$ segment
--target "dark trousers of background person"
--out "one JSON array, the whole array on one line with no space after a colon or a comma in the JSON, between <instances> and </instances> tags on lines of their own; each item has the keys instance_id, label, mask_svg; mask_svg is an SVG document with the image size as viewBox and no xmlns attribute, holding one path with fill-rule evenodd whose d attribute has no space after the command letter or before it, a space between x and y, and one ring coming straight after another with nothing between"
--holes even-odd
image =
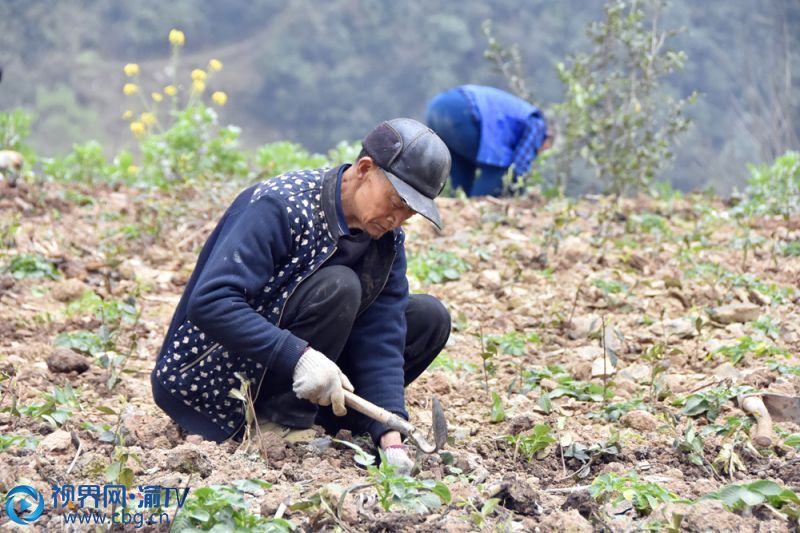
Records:
<instances>
[{"instance_id":1,"label":"dark trousers of background person","mask_svg":"<svg viewBox=\"0 0 800 533\"><path fill-rule=\"evenodd\" d=\"M461 188L469 197L490 195L499 197L503 192L503 179L508 168L481 164L476 161L481 137L480 124L472 112L468 99L459 91L454 89L437 95L430 103L427 112L427 125L439 135L448 147L452 155L451 182L453 189ZM476 180L476 169L480 171Z\"/></svg>"},{"instance_id":2,"label":"dark trousers of background person","mask_svg":"<svg viewBox=\"0 0 800 533\"><path fill-rule=\"evenodd\" d=\"M342 352L347 342L361 299L361 287L357 274L347 266L337 265L322 268L302 283L288 301L280 325L337 363L343 372L355 383L346 354ZM308 428L315 423L324 427L327 432L334 434L340 429L349 429L355 434L363 433L370 419L350 408L344 417L335 417L330 407L320 407L308 401L297 398L292 390L292 384L271 379L267 373L255 402L256 414L260 422L270 421L296 428ZM451 324L449 313L440 301L429 295L411 295L406 309L407 333L404 354L404 379L406 387L423 372L441 351L449 336Z\"/></svg>"}]
</instances>

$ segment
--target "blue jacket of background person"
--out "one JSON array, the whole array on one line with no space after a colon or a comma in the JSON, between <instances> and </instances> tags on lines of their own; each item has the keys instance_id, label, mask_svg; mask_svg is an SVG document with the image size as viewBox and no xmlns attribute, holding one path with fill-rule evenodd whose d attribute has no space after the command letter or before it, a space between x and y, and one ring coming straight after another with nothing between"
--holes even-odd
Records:
<instances>
[{"instance_id":1,"label":"blue jacket of background person","mask_svg":"<svg viewBox=\"0 0 800 533\"><path fill-rule=\"evenodd\" d=\"M515 149L529 119L534 114L540 115L539 109L530 103L507 92L493 87L476 85L463 85L458 88L471 96L480 116L481 137L477 157L478 163L502 167L507 167L511 165L514 159Z\"/></svg>"},{"instance_id":2,"label":"blue jacket of background person","mask_svg":"<svg viewBox=\"0 0 800 533\"><path fill-rule=\"evenodd\" d=\"M342 229L337 222L336 195L338 168L294 171L254 185L242 191L224 215L206 243L177 308L150 379L156 404L187 431L219 443L237 434L246 423L243 403L229 395L229 390L241 388L240 375L248 381L252 398L257 398L266 372L292 383L294 368L308 343L278 326L285 304L297 286L334 254ZM407 419L404 401L403 351L406 339L405 314L409 293L403 231L399 228L371 242L356 271L362 284L362 301L348 341L348 355L362 379L359 395Z\"/></svg>"}]
</instances>

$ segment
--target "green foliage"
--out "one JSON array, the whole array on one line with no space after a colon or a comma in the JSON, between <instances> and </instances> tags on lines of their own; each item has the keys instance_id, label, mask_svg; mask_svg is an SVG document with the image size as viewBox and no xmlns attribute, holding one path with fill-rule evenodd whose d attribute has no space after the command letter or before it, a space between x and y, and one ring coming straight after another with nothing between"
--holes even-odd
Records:
<instances>
[{"instance_id":1,"label":"green foliage","mask_svg":"<svg viewBox=\"0 0 800 533\"><path fill-rule=\"evenodd\" d=\"M418 480L410 476L398 475L395 467L389 464L383 451L379 449L381 461L379 466L375 466L375 456L368 453L357 444L345 441L335 440L335 442L342 444L352 449L356 452L354 459L356 463L366 467L370 477L370 486L374 487L377 492L380 504L385 511L389 511L394 505L399 505L413 512L424 513L436 508L451 501L451 492L445 483L431 479L423 480Z\"/></svg>"},{"instance_id":2,"label":"green foliage","mask_svg":"<svg viewBox=\"0 0 800 533\"><path fill-rule=\"evenodd\" d=\"M470 362L458 360L451 357L444 353L440 353L434 360L428 368L431 370L438 368L442 368L454 372L462 370L472 374L476 369L476 365Z\"/></svg>"},{"instance_id":3,"label":"green foliage","mask_svg":"<svg viewBox=\"0 0 800 533\"><path fill-rule=\"evenodd\" d=\"M288 171L309 168L317 168L327 166L328 160L320 154L311 154L299 144L286 141L263 145L257 149L255 156L255 163L264 176L275 176Z\"/></svg>"},{"instance_id":4,"label":"green foliage","mask_svg":"<svg viewBox=\"0 0 800 533\"><path fill-rule=\"evenodd\" d=\"M14 447L19 447L30 450L34 450L42 438L31 436L23 436L7 434L2 434L0 437L0 453L8 450Z\"/></svg>"},{"instance_id":5,"label":"green foliage","mask_svg":"<svg viewBox=\"0 0 800 533\"><path fill-rule=\"evenodd\" d=\"M786 219L800 211L800 152L790 151L777 158L772 165L749 166L750 176L744 195L745 199L732 209L735 214L751 217L755 216L778 215Z\"/></svg>"},{"instance_id":6,"label":"green foliage","mask_svg":"<svg viewBox=\"0 0 800 533\"><path fill-rule=\"evenodd\" d=\"M506 442L514 446L515 450L519 450L529 463L541 452L545 450L548 446L557 441L551 434L552 428L546 424L537 424L530 432L526 434L508 435L503 437Z\"/></svg>"},{"instance_id":7,"label":"green foliage","mask_svg":"<svg viewBox=\"0 0 800 533\"><path fill-rule=\"evenodd\" d=\"M31 116L22 110L15 110L8 112L0 112L0 150L11 150L20 152L28 163L33 163L33 151L26 143L30 133Z\"/></svg>"},{"instance_id":8,"label":"green foliage","mask_svg":"<svg viewBox=\"0 0 800 533\"><path fill-rule=\"evenodd\" d=\"M79 397L81 388L75 389L69 383L62 387L54 386L51 392L45 392L40 395L45 400L41 403L34 403L27 406L17 406L17 412L11 414L23 415L44 420L53 427L63 426L73 415L75 410L81 410Z\"/></svg>"},{"instance_id":9,"label":"green foliage","mask_svg":"<svg viewBox=\"0 0 800 533\"><path fill-rule=\"evenodd\" d=\"M493 423L498 423L504 421L506 416L504 408L500 396L496 392L492 392L492 403L490 415L490 421Z\"/></svg>"},{"instance_id":10,"label":"green foliage","mask_svg":"<svg viewBox=\"0 0 800 533\"><path fill-rule=\"evenodd\" d=\"M573 475L581 479L588 477L591 472L591 465L597 459L603 462L608 462L613 460L621 453L620 435L614 428L608 438L588 446L580 442L574 441L567 445L562 447L562 451L564 458L569 458L574 459L580 462L581 466Z\"/></svg>"},{"instance_id":11,"label":"green foliage","mask_svg":"<svg viewBox=\"0 0 800 533\"><path fill-rule=\"evenodd\" d=\"M104 299L91 290L85 290L78 299L68 304L67 309L67 316L71 317L91 314L98 320L112 328L118 327L123 322L130 323L134 323L139 313L136 307L136 303L133 298L129 298L124 301L112 298L108 299Z\"/></svg>"},{"instance_id":12,"label":"green foliage","mask_svg":"<svg viewBox=\"0 0 800 533\"><path fill-rule=\"evenodd\" d=\"M726 356L730 361L732 365L738 365L748 353L755 356L760 357L780 355L788 358L791 354L786 350L763 341L758 341L749 336L745 336L738 339L737 344L730 346L724 346L717 349L714 353Z\"/></svg>"},{"instance_id":13,"label":"green foliage","mask_svg":"<svg viewBox=\"0 0 800 533\"><path fill-rule=\"evenodd\" d=\"M128 461L133 460L140 464L139 454L129 452L122 441L120 446L115 446L113 456L113 460L104 471L105 480L110 483L125 485L128 489L133 485L134 479L134 474L133 469L129 466Z\"/></svg>"},{"instance_id":14,"label":"green foliage","mask_svg":"<svg viewBox=\"0 0 800 533\"><path fill-rule=\"evenodd\" d=\"M191 531L223 531L237 533L253 532L262 533L282 533L296 530L296 525L289 520L281 519L268 519L248 512L249 505L245 498L245 492L257 492L271 487L270 483L255 479L235 481L233 486L215 486L193 489L191 495L177 514L171 530L176 532Z\"/></svg>"},{"instance_id":15,"label":"green foliage","mask_svg":"<svg viewBox=\"0 0 800 533\"><path fill-rule=\"evenodd\" d=\"M596 499L603 501L611 501L612 506L628 500L640 516L648 515L657 505L663 503L678 502L689 503L672 492L655 483L642 482L634 471L621 476L614 473L603 474L594 479L589 488L590 495Z\"/></svg>"},{"instance_id":16,"label":"green foliage","mask_svg":"<svg viewBox=\"0 0 800 533\"><path fill-rule=\"evenodd\" d=\"M800 499L795 492L772 481L763 479L747 483L726 485L718 491L707 494L700 499L703 500L713 499L721 501L729 510L742 510L763 505L767 505L787 516L796 520L800 517Z\"/></svg>"},{"instance_id":17,"label":"green foliage","mask_svg":"<svg viewBox=\"0 0 800 533\"><path fill-rule=\"evenodd\" d=\"M454 280L460 279L461 274L469 270L469 264L453 252L431 248L410 256L407 269L409 274L414 276L423 283L428 284L436 284Z\"/></svg>"},{"instance_id":18,"label":"green foliage","mask_svg":"<svg viewBox=\"0 0 800 533\"><path fill-rule=\"evenodd\" d=\"M785 437L784 441L784 445L792 447L800 451L800 433L794 433Z\"/></svg>"},{"instance_id":19,"label":"green foliage","mask_svg":"<svg viewBox=\"0 0 800 533\"><path fill-rule=\"evenodd\" d=\"M540 344L541 340L540 336L534 332L529 333L525 335L517 331L510 331L500 335L487 335L486 340L487 346L493 344L497 346L502 353L516 357L524 356L527 352L527 348L528 344Z\"/></svg>"},{"instance_id":20,"label":"green foliage","mask_svg":"<svg viewBox=\"0 0 800 533\"><path fill-rule=\"evenodd\" d=\"M380 504L385 511L389 511L394 505L398 504L412 512L425 513L451 501L451 494L449 488L443 482L432 479L420 480L411 477L396 474L395 467L389 464L382 450L378 450L381 456L381 462L379 466L368 465L368 470L373 485L377 492Z\"/></svg>"},{"instance_id":21,"label":"green foliage","mask_svg":"<svg viewBox=\"0 0 800 533\"><path fill-rule=\"evenodd\" d=\"M784 256L793 257L800 257L800 240L793 240L781 244L778 248L780 254Z\"/></svg>"},{"instance_id":22,"label":"green foliage","mask_svg":"<svg viewBox=\"0 0 800 533\"><path fill-rule=\"evenodd\" d=\"M44 159L42 166L44 175L51 179L63 182L100 183L109 181L110 167L107 162L101 144L96 141L89 141L83 144L74 144L70 153L62 158Z\"/></svg>"},{"instance_id":23,"label":"green foliage","mask_svg":"<svg viewBox=\"0 0 800 533\"><path fill-rule=\"evenodd\" d=\"M581 401L600 402L612 398L614 393L608 388L604 388L602 384L593 383L576 380L559 365L549 365L543 368L526 369L523 373L524 385L523 390L531 390L540 385L542 379L548 379L556 382L557 386L547 393L547 397L552 400L564 396L571 397Z\"/></svg>"},{"instance_id":24,"label":"green foliage","mask_svg":"<svg viewBox=\"0 0 800 533\"><path fill-rule=\"evenodd\" d=\"M97 333L85 330L78 330L70 332L65 332L58 334L55 340L56 346L65 347L81 353L93 356L97 356L105 352L111 351L115 349L115 344L108 328L101 328Z\"/></svg>"},{"instance_id":25,"label":"green foliage","mask_svg":"<svg viewBox=\"0 0 800 533\"><path fill-rule=\"evenodd\" d=\"M705 447L704 440L697 432L694 426L690 421L683 435L678 436L673 442L674 447L687 455L689 461L698 466L704 466L704 455Z\"/></svg>"},{"instance_id":26,"label":"green foliage","mask_svg":"<svg viewBox=\"0 0 800 533\"><path fill-rule=\"evenodd\" d=\"M46 278L52 280L58 279L60 275L54 263L47 259L39 255L29 254L22 254L13 256L8 264L3 268L3 272L9 272L16 278L32 278L37 279Z\"/></svg>"},{"instance_id":27,"label":"green foliage","mask_svg":"<svg viewBox=\"0 0 800 533\"><path fill-rule=\"evenodd\" d=\"M721 385L716 387L693 393L686 397L675 401L675 405L682 406L681 413L686 416L693 417L703 415L708 421L713 422L719 414L721 406L740 395L755 392L754 388L746 386L731 386Z\"/></svg>"},{"instance_id":28,"label":"green foliage","mask_svg":"<svg viewBox=\"0 0 800 533\"><path fill-rule=\"evenodd\" d=\"M644 402L640 397L622 402L614 403L609 403L601 407L599 411L590 413L586 416L590 418L601 418L609 422L616 422L624 415L633 410L641 410L652 411L652 407Z\"/></svg>"},{"instance_id":29,"label":"green foliage","mask_svg":"<svg viewBox=\"0 0 800 533\"><path fill-rule=\"evenodd\" d=\"M694 101L694 95L682 101L666 96L662 88L664 77L681 70L686 59L685 53L664 47L666 43L676 32L658 30L661 3L608 0L605 5L605 20L590 24L586 32L593 46L591 53L580 53L557 65L558 74L566 89L566 101L556 106L565 123L558 135L564 139L556 162L562 185L570 175L575 161L584 160L609 192L618 195L645 189L672 157L671 147L679 134L685 132L691 123L682 115L685 105ZM643 5L652 8L652 14L647 14Z\"/></svg>"}]
</instances>

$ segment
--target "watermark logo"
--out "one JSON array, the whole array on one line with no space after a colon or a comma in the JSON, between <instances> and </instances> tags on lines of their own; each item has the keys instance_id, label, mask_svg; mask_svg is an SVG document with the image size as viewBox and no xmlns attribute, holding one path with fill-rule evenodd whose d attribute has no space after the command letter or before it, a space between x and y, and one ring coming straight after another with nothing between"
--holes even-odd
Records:
<instances>
[{"instance_id":1,"label":"watermark logo","mask_svg":"<svg viewBox=\"0 0 800 533\"><path fill-rule=\"evenodd\" d=\"M19 485L10 490L7 494L5 508L7 514L12 522L22 525L27 525L32 523L38 519L43 513L44 509L44 498L42 494L31 486L25 485Z\"/></svg>"}]
</instances>

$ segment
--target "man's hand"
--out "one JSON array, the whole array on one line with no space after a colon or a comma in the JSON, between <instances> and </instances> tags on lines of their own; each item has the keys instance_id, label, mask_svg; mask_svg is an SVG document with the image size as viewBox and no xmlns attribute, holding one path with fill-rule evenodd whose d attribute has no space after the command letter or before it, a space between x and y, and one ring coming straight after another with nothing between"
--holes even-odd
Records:
<instances>
[{"instance_id":1,"label":"man's hand","mask_svg":"<svg viewBox=\"0 0 800 533\"><path fill-rule=\"evenodd\" d=\"M294 370L293 377L293 390L297 397L324 406L331 405L335 415L343 416L346 412L343 388L352 392L354 389L348 378L343 374L337 365L323 354L309 347L300 358Z\"/></svg>"}]
</instances>

